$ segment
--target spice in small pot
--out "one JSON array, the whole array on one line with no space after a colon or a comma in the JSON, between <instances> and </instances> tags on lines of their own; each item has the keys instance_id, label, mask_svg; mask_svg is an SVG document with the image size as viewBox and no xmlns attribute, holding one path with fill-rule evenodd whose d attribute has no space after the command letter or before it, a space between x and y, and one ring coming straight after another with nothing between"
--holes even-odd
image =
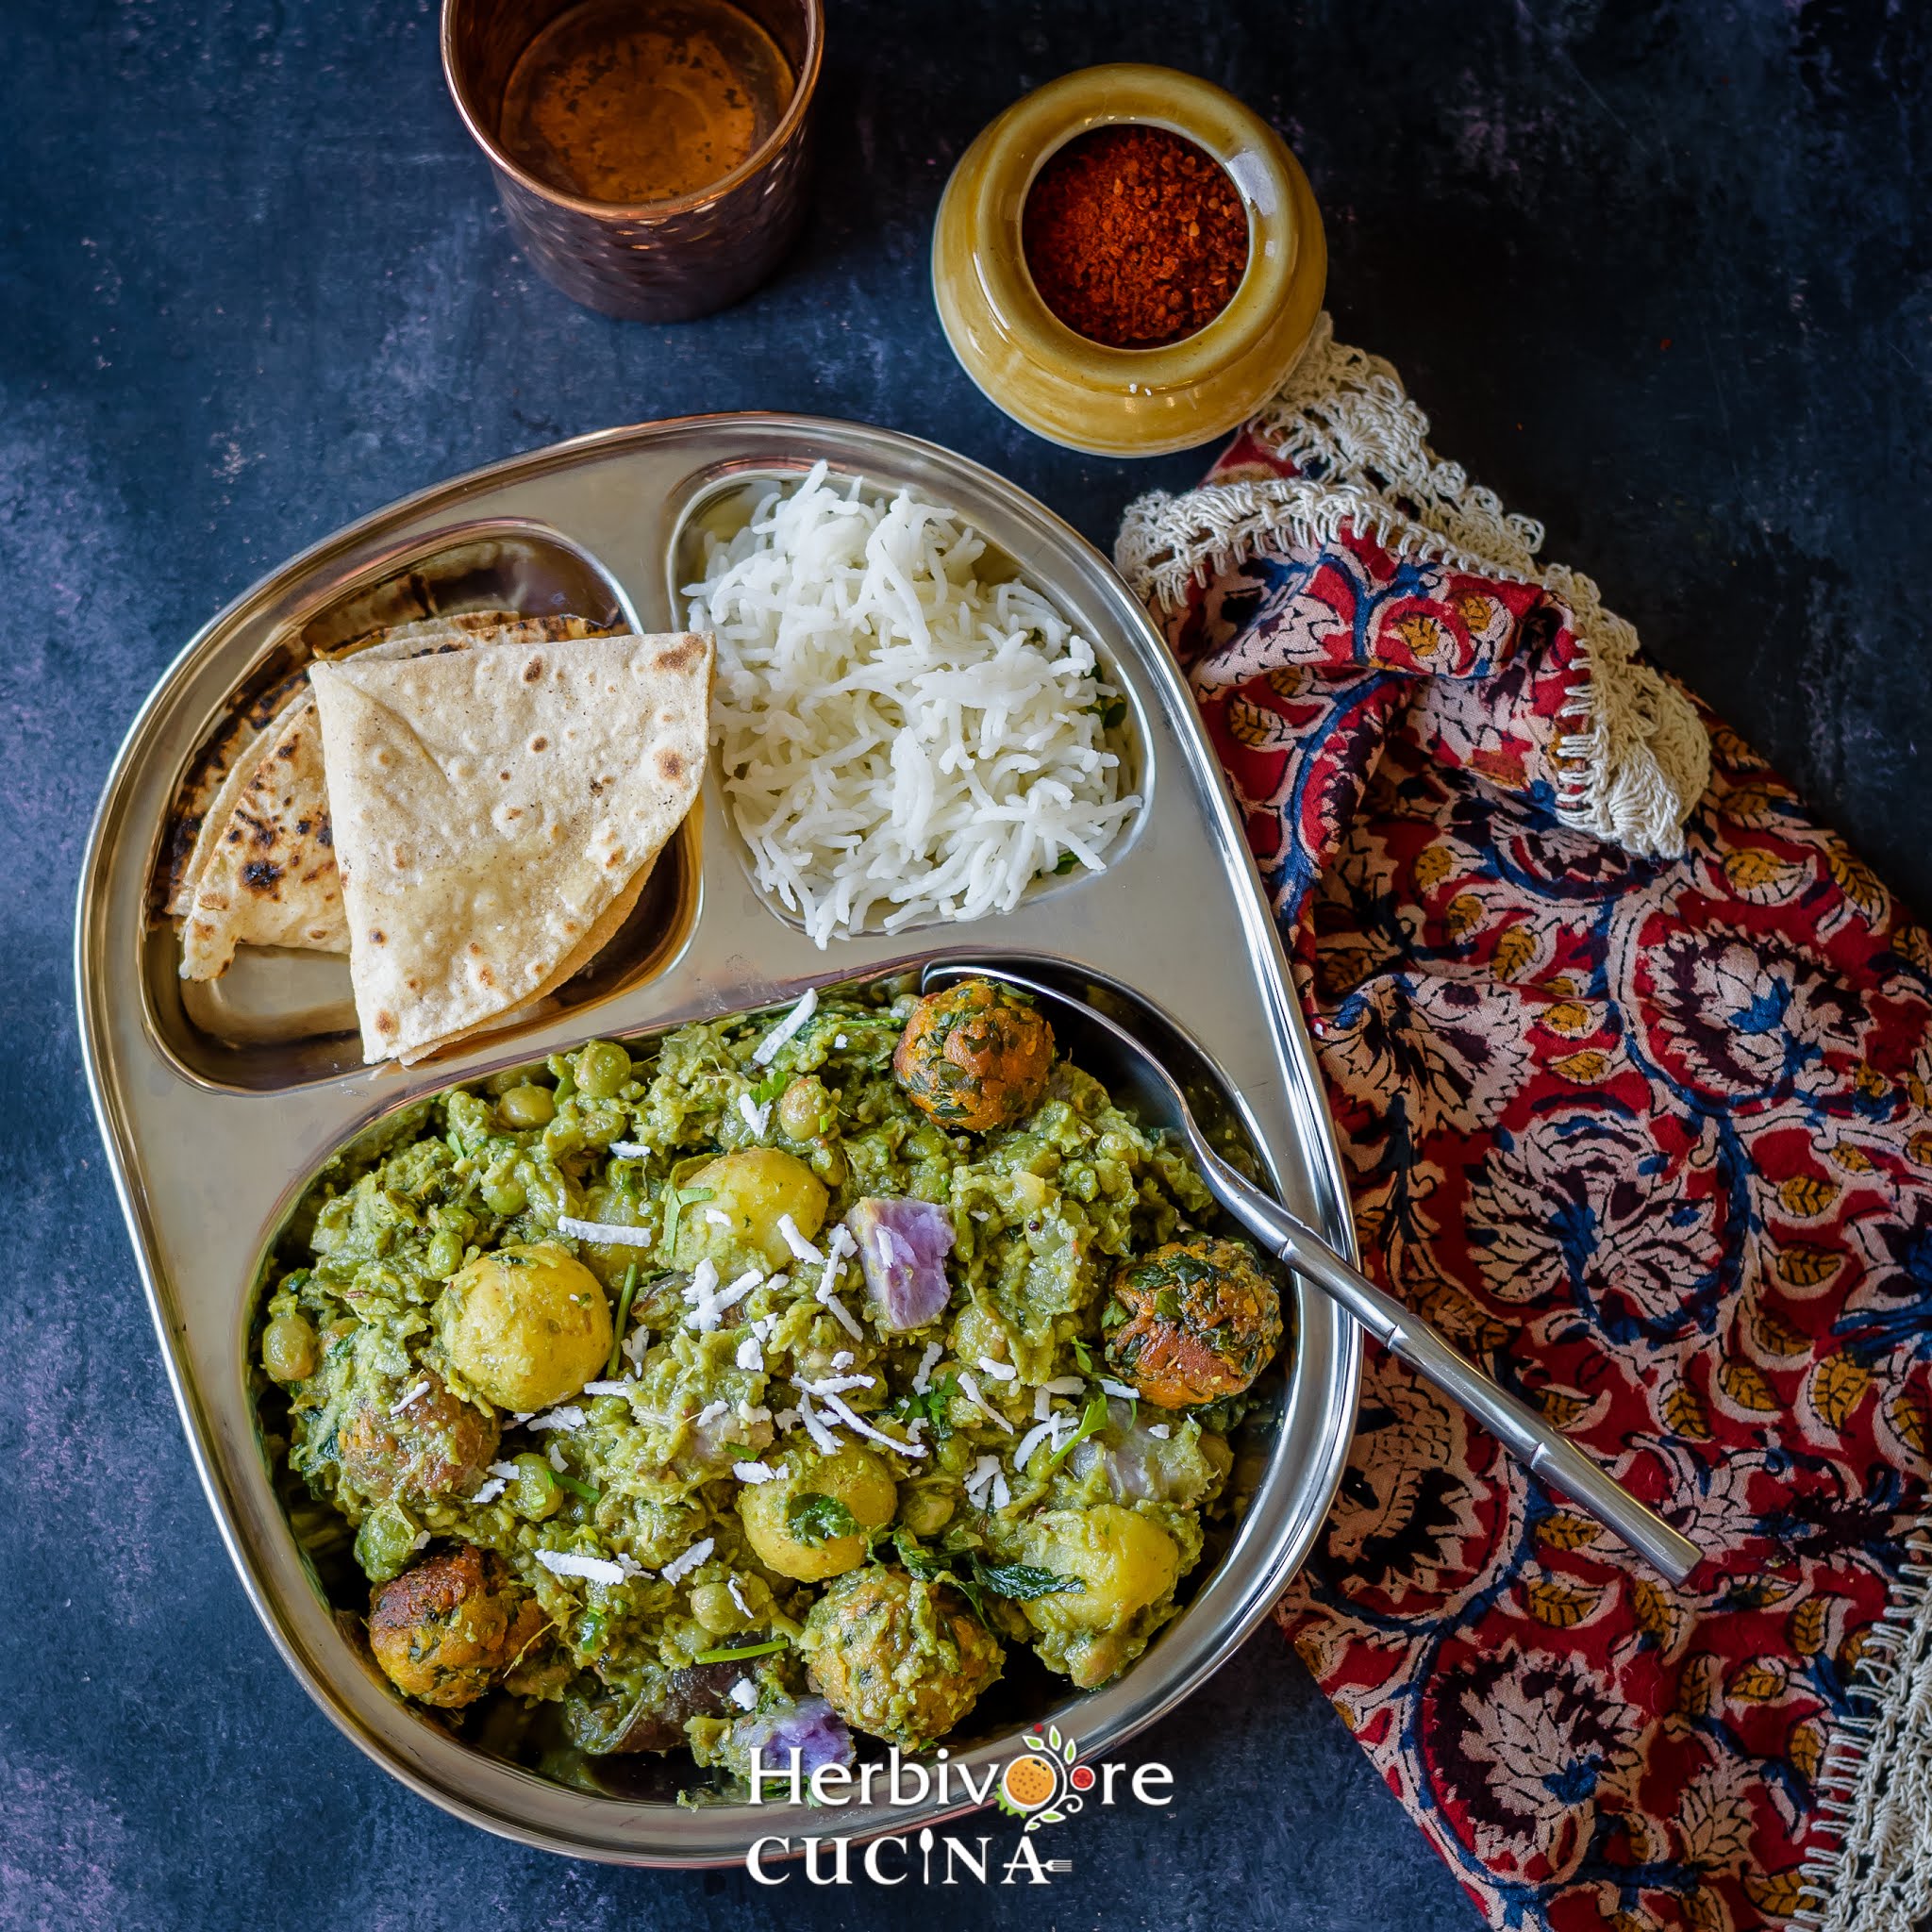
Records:
<instances>
[{"instance_id":1,"label":"spice in small pot","mask_svg":"<svg viewBox=\"0 0 1932 1932\"><path fill-rule=\"evenodd\" d=\"M1241 196L1225 172L1198 145L1161 126L1124 125L1103 127L1071 142L1049 159L1028 192L1022 225L1025 261L1043 302L1069 327L1094 341L1116 347L1152 347L1194 334L1225 308L1245 273L1249 248L1248 220Z\"/></svg>"}]
</instances>

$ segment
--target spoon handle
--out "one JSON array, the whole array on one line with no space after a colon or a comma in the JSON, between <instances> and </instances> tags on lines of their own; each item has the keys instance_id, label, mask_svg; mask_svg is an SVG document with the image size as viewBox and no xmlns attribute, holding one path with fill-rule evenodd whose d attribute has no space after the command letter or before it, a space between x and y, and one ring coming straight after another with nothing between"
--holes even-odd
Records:
<instances>
[{"instance_id":1,"label":"spoon handle","mask_svg":"<svg viewBox=\"0 0 1932 1932\"><path fill-rule=\"evenodd\" d=\"M1202 1145L1209 1184L1225 1208L1282 1259L1326 1292L1392 1353L1487 1426L1532 1473L1562 1491L1674 1583L1682 1583L1702 1560L1702 1551L1607 1474L1541 1416L1506 1391L1431 1326L1352 1266L1302 1223Z\"/></svg>"}]
</instances>

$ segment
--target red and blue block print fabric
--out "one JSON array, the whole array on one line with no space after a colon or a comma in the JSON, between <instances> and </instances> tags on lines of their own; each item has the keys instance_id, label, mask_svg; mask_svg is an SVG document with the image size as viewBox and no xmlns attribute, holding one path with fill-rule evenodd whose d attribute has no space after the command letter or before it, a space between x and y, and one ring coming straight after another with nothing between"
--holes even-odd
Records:
<instances>
[{"instance_id":1,"label":"red and blue block print fabric","mask_svg":"<svg viewBox=\"0 0 1932 1932\"><path fill-rule=\"evenodd\" d=\"M1221 755L1292 957L1343 1148L1366 1266L1691 1535L1708 1557L1686 1588L1669 1589L1399 1364L1372 1349L1352 1458L1327 1531L1277 1615L1370 1756L1494 1926L1729 1930L1778 1924L1800 1902L1799 1862L1816 1841L1823 1750L1924 1508L1932 1428L1932 943L1887 889L1747 746L1710 717L1714 774L1677 859L1639 859L1557 820L1587 664L1563 607L1541 589L1393 556L1347 530L1333 543L1235 561L1161 616ZM1288 472L1251 436L1224 456L1216 478Z\"/></svg>"}]
</instances>

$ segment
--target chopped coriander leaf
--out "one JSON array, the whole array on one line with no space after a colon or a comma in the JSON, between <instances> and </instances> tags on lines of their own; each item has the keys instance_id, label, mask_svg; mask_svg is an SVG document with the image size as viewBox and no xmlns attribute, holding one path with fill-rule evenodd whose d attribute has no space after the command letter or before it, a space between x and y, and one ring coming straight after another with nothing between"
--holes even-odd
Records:
<instances>
[{"instance_id":1,"label":"chopped coriander leaf","mask_svg":"<svg viewBox=\"0 0 1932 1932\"><path fill-rule=\"evenodd\" d=\"M795 1541L814 1548L829 1540L860 1534L861 1526L848 1507L835 1497L813 1491L799 1491L789 1500L786 1509L787 1528Z\"/></svg>"},{"instance_id":2,"label":"chopped coriander leaf","mask_svg":"<svg viewBox=\"0 0 1932 1932\"><path fill-rule=\"evenodd\" d=\"M1095 1391L1090 1398L1083 1412L1079 1426L1053 1456L1047 1466L1049 1472L1058 1467L1078 1444L1095 1435L1108 1424L1109 1418L1108 1399L1104 1391Z\"/></svg>"}]
</instances>

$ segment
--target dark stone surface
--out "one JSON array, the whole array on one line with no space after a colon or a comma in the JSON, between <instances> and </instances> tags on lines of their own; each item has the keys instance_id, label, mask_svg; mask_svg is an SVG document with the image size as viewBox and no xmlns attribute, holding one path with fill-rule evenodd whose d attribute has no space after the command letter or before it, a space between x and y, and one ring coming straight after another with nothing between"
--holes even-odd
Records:
<instances>
[{"instance_id":1,"label":"dark stone surface","mask_svg":"<svg viewBox=\"0 0 1932 1932\"><path fill-rule=\"evenodd\" d=\"M1136 467L1056 452L994 415L945 354L924 285L929 220L949 164L983 121L1024 88L1093 58L1152 57L1213 75L1276 118L1307 163L1329 221L1339 327L1395 359L1435 419L1440 446L1550 527L1550 552L1594 574L1652 647L1798 778L1922 910L1932 908L1920 744L1932 726L1919 604L1932 349L1926 10L1907 6L1435 3L864 5L835 0L815 218L791 266L739 310L677 331L621 325L570 308L520 264L440 83L433 8L418 0L6 0L0 184L0 697L8 1051L0 1058L1 1177L11 1260L1 1306L0 1924L705 1927L752 1922L1413 1929L1474 1924L1467 1906L1270 1631L1142 1747L1177 1772L1173 1812L1067 1827L1076 1871L1049 1893L758 1894L741 1876L617 1874L508 1848L441 1817L365 1763L305 1701L249 1614L195 1488L78 1080L69 981L70 895L93 795L140 697L196 625L260 572L354 515L455 471L581 429L685 410L774 405L874 420L941 439L1007 472L1104 541L1130 493L1193 475L1198 457Z\"/></svg>"}]
</instances>

